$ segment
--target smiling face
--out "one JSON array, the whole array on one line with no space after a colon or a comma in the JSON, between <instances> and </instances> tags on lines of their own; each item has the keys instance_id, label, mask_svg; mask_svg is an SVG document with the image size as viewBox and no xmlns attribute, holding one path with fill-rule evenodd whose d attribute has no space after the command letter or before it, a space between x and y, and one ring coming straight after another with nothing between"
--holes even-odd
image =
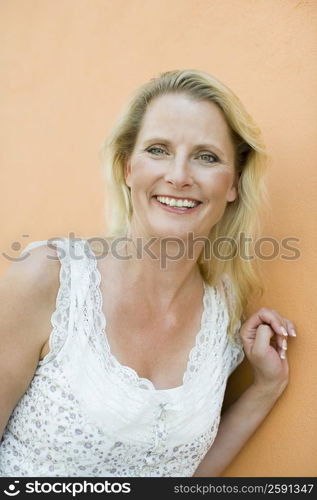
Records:
<instances>
[{"instance_id":1,"label":"smiling face","mask_svg":"<svg viewBox=\"0 0 317 500\"><path fill-rule=\"evenodd\" d=\"M228 202L234 201L237 195L234 161L235 152L229 129L223 113L217 105L208 101L197 101L184 94L168 94L154 99L147 108L132 154L126 164L126 183L130 187L133 210L131 225L132 231L138 235L164 237L185 237L188 232L193 232L195 236L208 236L211 229L221 218Z\"/></svg>"}]
</instances>

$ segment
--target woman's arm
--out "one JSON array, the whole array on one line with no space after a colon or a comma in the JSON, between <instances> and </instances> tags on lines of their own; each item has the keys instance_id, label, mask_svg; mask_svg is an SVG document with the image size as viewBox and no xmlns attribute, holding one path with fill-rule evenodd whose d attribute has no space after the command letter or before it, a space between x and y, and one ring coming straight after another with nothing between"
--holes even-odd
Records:
<instances>
[{"instance_id":1,"label":"woman's arm","mask_svg":"<svg viewBox=\"0 0 317 500\"><path fill-rule=\"evenodd\" d=\"M29 251L30 255L23 261L13 262L0 281L0 442L4 430L12 412L21 397L27 389L32 379L40 358L43 346L47 341L52 327L50 322L50 318L55 308L57 291L59 286L59 277L60 265L58 261L47 259L47 254L56 257L56 251L52 250L45 246Z\"/></svg>"},{"instance_id":2,"label":"woman's arm","mask_svg":"<svg viewBox=\"0 0 317 500\"><path fill-rule=\"evenodd\" d=\"M265 308L261 308L244 323L240 330L240 336L246 356L253 368L254 381L233 405L222 416L216 439L203 460L195 472L194 476L205 476L210 477L219 476L230 463L264 419L276 402L288 384L288 377L289 369L286 354L288 335L295 336L294 325L291 321L283 317L276 311Z\"/></svg>"}]
</instances>

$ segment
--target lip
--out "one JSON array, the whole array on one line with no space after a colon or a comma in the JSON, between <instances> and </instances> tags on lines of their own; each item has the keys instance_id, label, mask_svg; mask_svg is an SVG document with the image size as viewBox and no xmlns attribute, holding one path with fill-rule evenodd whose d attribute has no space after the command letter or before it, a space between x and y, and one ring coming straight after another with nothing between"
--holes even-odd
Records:
<instances>
[{"instance_id":1,"label":"lip","mask_svg":"<svg viewBox=\"0 0 317 500\"><path fill-rule=\"evenodd\" d=\"M186 197L181 197L173 195L163 194L156 194L152 196L154 197L161 196L161 197L176 198L174 199L185 200L193 201L195 202L202 203L201 200L195 199L196 198Z\"/></svg>"},{"instance_id":2,"label":"lip","mask_svg":"<svg viewBox=\"0 0 317 500\"><path fill-rule=\"evenodd\" d=\"M198 203L199 204L194 207L190 208L188 208L185 210L178 207L172 207L168 205L163 204L158 201L155 196L164 196L162 195L156 195L152 197L153 202L155 205L160 207L161 209L166 211L172 213L180 215L187 215L195 211L201 210L200 209L202 202ZM183 198L177 198L180 199L185 199ZM195 201L199 201L197 200L192 200ZM185 198L188 199L190 198Z\"/></svg>"}]
</instances>

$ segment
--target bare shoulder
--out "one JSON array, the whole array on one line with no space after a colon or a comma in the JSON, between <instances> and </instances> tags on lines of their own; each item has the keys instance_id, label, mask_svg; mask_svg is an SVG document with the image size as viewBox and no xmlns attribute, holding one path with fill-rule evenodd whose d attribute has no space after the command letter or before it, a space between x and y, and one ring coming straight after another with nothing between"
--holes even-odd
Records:
<instances>
[{"instance_id":1,"label":"bare shoulder","mask_svg":"<svg viewBox=\"0 0 317 500\"><path fill-rule=\"evenodd\" d=\"M60 264L56 248L50 248L47 244L27 251L19 260L12 263L0 280L0 337L12 337L17 340L20 335L23 339L23 343L30 343L39 346L47 341L50 331L50 316L54 310L59 286Z\"/></svg>"},{"instance_id":2,"label":"bare shoulder","mask_svg":"<svg viewBox=\"0 0 317 500\"><path fill-rule=\"evenodd\" d=\"M50 319L55 307L59 284L60 263L56 249L45 245L31 249L24 254L24 259L12 263L0 280L0 377L1 381L0 392L0 433L14 406L25 391L32 379L40 358L42 350L49 337L51 330Z\"/></svg>"},{"instance_id":3,"label":"bare shoulder","mask_svg":"<svg viewBox=\"0 0 317 500\"><path fill-rule=\"evenodd\" d=\"M59 284L60 262L57 253L56 247L52 248L45 244L29 250L17 260L11 263L7 270L0 280L0 284L1 302L14 301L22 298L32 310L48 302L53 294L54 295Z\"/></svg>"}]
</instances>

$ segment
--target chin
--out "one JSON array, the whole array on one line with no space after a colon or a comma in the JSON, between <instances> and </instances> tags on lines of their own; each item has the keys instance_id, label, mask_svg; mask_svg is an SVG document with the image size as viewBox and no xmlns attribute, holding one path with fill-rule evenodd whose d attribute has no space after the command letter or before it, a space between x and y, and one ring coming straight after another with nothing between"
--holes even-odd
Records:
<instances>
[{"instance_id":1,"label":"chin","mask_svg":"<svg viewBox=\"0 0 317 500\"><path fill-rule=\"evenodd\" d=\"M187 239L189 233L195 233L195 228L186 226L183 226L179 224L172 224L168 225L153 227L150 229L149 233L151 237L164 238L178 238L183 240Z\"/></svg>"}]
</instances>

